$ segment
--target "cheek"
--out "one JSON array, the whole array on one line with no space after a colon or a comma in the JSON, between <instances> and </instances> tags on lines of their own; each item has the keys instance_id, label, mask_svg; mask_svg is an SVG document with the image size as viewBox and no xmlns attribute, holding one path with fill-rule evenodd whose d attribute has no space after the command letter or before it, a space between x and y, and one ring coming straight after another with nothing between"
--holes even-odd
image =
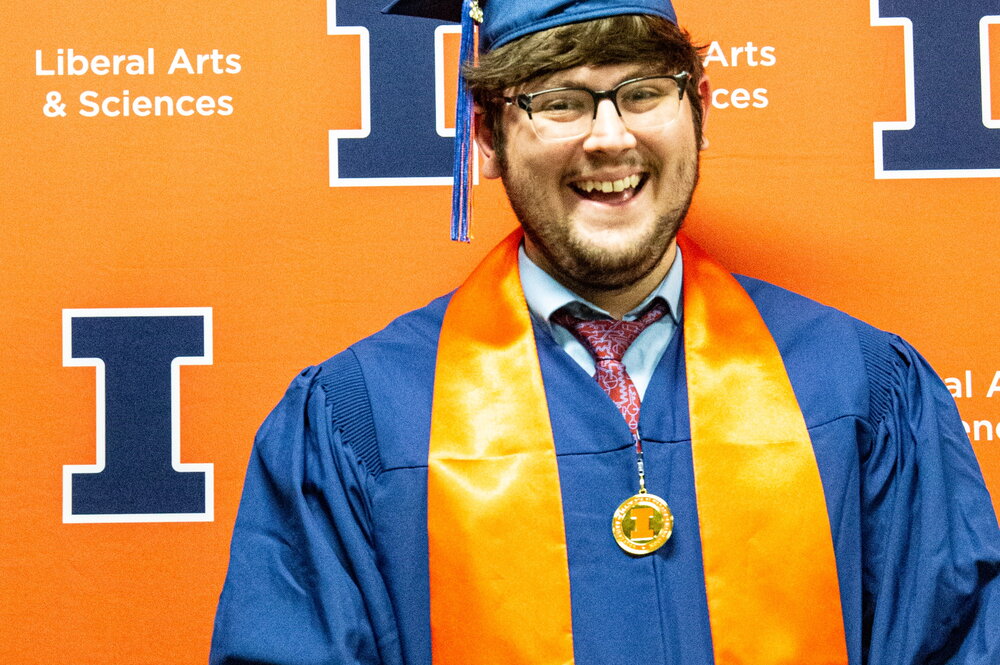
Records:
<instances>
[{"instance_id":1,"label":"cheek","mask_svg":"<svg viewBox=\"0 0 1000 665\"><path fill-rule=\"evenodd\" d=\"M656 151L664 168L664 172L668 177L673 178L685 175L692 170L692 165L697 161L698 151L695 147L696 143L692 132L683 136L677 136L675 141L666 142L656 147Z\"/></svg>"},{"instance_id":2,"label":"cheek","mask_svg":"<svg viewBox=\"0 0 1000 665\"><path fill-rule=\"evenodd\" d=\"M578 145L574 143L547 143L540 141L529 126L508 126L508 132L503 145L503 154L500 165L505 169L510 169L536 182L540 182L544 180L561 179L576 157Z\"/></svg>"},{"instance_id":3,"label":"cheek","mask_svg":"<svg viewBox=\"0 0 1000 665\"><path fill-rule=\"evenodd\" d=\"M505 166L514 170L524 177L534 179L539 175L545 172L548 166L546 160L528 146L521 144L512 144L508 143L506 147L505 162Z\"/></svg>"}]
</instances>

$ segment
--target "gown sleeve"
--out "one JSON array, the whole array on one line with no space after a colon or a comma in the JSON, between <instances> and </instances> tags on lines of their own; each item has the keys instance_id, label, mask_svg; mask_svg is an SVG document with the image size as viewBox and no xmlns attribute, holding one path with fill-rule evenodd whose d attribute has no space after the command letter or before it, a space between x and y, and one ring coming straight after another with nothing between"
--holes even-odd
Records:
<instances>
[{"instance_id":1,"label":"gown sleeve","mask_svg":"<svg viewBox=\"0 0 1000 665\"><path fill-rule=\"evenodd\" d=\"M384 581L376 564L366 487L371 478L334 420L328 367L307 369L294 380L283 399L265 421L255 440L231 545L229 569L217 611L210 659L211 665L322 665L374 664L397 665L401 662L397 627Z\"/></svg>"},{"instance_id":2,"label":"gown sleeve","mask_svg":"<svg viewBox=\"0 0 1000 665\"><path fill-rule=\"evenodd\" d=\"M873 665L997 665L1000 661L1000 530L980 470L951 394L922 357L902 340L880 333L881 340L863 339L872 380L873 438L870 449L862 451L864 635L864 662Z\"/></svg>"}]
</instances>

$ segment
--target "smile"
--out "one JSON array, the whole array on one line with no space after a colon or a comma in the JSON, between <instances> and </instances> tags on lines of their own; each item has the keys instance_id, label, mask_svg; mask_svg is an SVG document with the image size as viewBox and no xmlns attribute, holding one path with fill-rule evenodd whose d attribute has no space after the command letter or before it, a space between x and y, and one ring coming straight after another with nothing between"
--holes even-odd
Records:
<instances>
[{"instance_id":1,"label":"smile","mask_svg":"<svg viewBox=\"0 0 1000 665\"><path fill-rule=\"evenodd\" d=\"M632 198L641 190L647 179L647 174L634 174L613 180L580 180L569 184L570 188L581 197L590 200L607 203L624 202Z\"/></svg>"}]
</instances>

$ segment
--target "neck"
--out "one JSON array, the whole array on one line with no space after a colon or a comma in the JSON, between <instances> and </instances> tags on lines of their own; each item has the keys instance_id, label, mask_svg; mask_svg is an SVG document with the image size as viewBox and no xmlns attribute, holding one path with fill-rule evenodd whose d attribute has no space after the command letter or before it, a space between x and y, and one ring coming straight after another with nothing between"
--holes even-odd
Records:
<instances>
[{"instance_id":1,"label":"neck","mask_svg":"<svg viewBox=\"0 0 1000 665\"><path fill-rule=\"evenodd\" d=\"M672 265L676 255L676 239L672 242L653 270L636 281L619 288L611 289L594 288L580 283L556 269L526 237L525 242L525 252L531 260L556 280L579 296L608 312L612 317L619 319L639 305L662 282Z\"/></svg>"}]
</instances>

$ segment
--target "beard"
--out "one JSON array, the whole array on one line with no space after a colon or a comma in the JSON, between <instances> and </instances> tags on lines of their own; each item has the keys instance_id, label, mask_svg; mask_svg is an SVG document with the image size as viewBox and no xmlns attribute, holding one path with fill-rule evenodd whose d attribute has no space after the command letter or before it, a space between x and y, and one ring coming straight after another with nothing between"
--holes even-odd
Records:
<instances>
[{"instance_id":1,"label":"beard","mask_svg":"<svg viewBox=\"0 0 1000 665\"><path fill-rule=\"evenodd\" d=\"M699 154L696 150L691 160L682 160L673 166L669 185L674 191L671 201L656 212L652 222L614 243L600 244L586 237L569 216L553 220L537 194L543 190L541 180L533 175L512 170L505 159L502 164L502 178L511 206L521 225L526 236L558 274L552 275L570 288L581 287L593 291L609 292L617 290L637 282L655 270L671 246L687 214L699 174ZM662 173L651 172L650 178L644 187L654 180L661 186Z\"/></svg>"}]
</instances>

